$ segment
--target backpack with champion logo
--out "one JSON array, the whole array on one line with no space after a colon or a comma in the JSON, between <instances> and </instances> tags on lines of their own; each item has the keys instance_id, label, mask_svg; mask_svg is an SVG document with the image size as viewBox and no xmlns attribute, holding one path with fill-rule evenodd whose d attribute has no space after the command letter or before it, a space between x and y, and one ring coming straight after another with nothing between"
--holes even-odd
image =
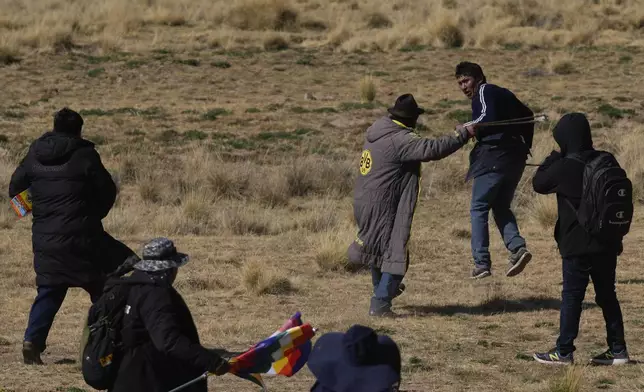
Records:
<instances>
[{"instance_id":1,"label":"backpack with champion logo","mask_svg":"<svg viewBox=\"0 0 644 392\"><path fill-rule=\"evenodd\" d=\"M598 151L587 160L583 160L577 156L570 157L584 164L583 185L580 207L576 210L579 223L588 233L600 239L609 242L621 241L624 236L629 232L633 215L632 184L625 171L617 161L613 154L605 151Z\"/></svg>"},{"instance_id":2,"label":"backpack with champion logo","mask_svg":"<svg viewBox=\"0 0 644 392\"><path fill-rule=\"evenodd\" d=\"M105 390L111 388L116 378L123 352L123 343L121 333L122 322L126 310L128 295L132 285L127 283L125 278L112 278L106 283L104 291L99 300L90 307L87 321L88 337L82 353L82 373L86 383L97 390Z\"/></svg>"}]
</instances>

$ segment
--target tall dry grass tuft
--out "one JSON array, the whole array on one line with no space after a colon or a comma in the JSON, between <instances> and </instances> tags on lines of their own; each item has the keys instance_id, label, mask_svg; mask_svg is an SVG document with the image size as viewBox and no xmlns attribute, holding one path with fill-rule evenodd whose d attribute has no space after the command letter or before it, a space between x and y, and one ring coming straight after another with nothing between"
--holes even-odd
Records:
<instances>
[{"instance_id":1,"label":"tall dry grass tuft","mask_svg":"<svg viewBox=\"0 0 644 392\"><path fill-rule=\"evenodd\" d=\"M548 56L548 69L551 73L561 75L566 75L578 72L574 64L574 55L567 52L563 52Z\"/></svg>"},{"instance_id":2,"label":"tall dry grass tuft","mask_svg":"<svg viewBox=\"0 0 644 392\"><path fill-rule=\"evenodd\" d=\"M376 96L376 88L375 83L371 75L363 77L360 81L360 95L362 103L373 102Z\"/></svg>"},{"instance_id":3,"label":"tall dry grass tuft","mask_svg":"<svg viewBox=\"0 0 644 392\"><path fill-rule=\"evenodd\" d=\"M549 388L548 392L578 392L582 391L582 385L583 367L579 366L570 366L561 377L552 381Z\"/></svg>"},{"instance_id":4,"label":"tall dry grass tuft","mask_svg":"<svg viewBox=\"0 0 644 392\"><path fill-rule=\"evenodd\" d=\"M245 264L241 271L241 277L242 283L248 292L257 295L283 295L291 293L294 289L293 285L284 272L280 271L268 266L264 263L257 261L250 261Z\"/></svg>"},{"instance_id":5,"label":"tall dry grass tuft","mask_svg":"<svg viewBox=\"0 0 644 392\"><path fill-rule=\"evenodd\" d=\"M531 219L545 229L553 229L558 217L557 200L554 195L538 195L527 207L527 213L530 219Z\"/></svg>"},{"instance_id":6,"label":"tall dry grass tuft","mask_svg":"<svg viewBox=\"0 0 644 392\"><path fill-rule=\"evenodd\" d=\"M449 22L444 22L438 26L436 30L436 38L441 46L447 48L455 48L464 46L465 39L463 33L460 28L456 25Z\"/></svg>"},{"instance_id":7,"label":"tall dry grass tuft","mask_svg":"<svg viewBox=\"0 0 644 392\"><path fill-rule=\"evenodd\" d=\"M334 230L329 230L312 239L311 247L315 249L314 259L318 267L322 271L329 271L333 272L344 271L351 271L352 267L349 263L347 252L348 246L355 237L356 231L353 225L346 225L339 227Z\"/></svg>"},{"instance_id":8,"label":"tall dry grass tuft","mask_svg":"<svg viewBox=\"0 0 644 392\"><path fill-rule=\"evenodd\" d=\"M258 31L271 30L281 31L294 29L296 27L299 15L297 10L291 6L290 2L283 0L250 0L246 1L238 1L234 2L225 19L225 23L238 29L245 30L254 30Z\"/></svg>"}]
</instances>

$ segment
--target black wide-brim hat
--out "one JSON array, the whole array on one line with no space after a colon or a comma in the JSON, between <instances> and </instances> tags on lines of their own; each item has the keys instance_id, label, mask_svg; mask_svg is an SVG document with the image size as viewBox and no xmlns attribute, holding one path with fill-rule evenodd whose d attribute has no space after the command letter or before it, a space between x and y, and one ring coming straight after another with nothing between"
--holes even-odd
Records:
<instances>
[{"instance_id":1,"label":"black wide-brim hat","mask_svg":"<svg viewBox=\"0 0 644 392\"><path fill-rule=\"evenodd\" d=\"M404 94L398 97L393 107L387 109L389 113L395 116L403 118L417 118L420 114L426 113L424 109L419 107L417 103L412 94Z\"/></svg>"}]
</instances>

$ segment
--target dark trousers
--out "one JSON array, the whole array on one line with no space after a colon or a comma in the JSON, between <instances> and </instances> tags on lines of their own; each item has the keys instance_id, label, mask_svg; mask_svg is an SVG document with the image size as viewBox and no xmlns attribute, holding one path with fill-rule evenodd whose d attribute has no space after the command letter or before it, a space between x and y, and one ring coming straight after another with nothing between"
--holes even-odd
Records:
<instances>
[{"instance_id":1,"label":"dark trousers","mask_svg":"<svg viewBox=\"0 0 644 392\"><path fill-rule=\"evenodd\" d=\"M557 341L557 347L560 353L564 355L575 351L574 341L578 334L580 320L585 292L591 277L596 294L595 300L602 310L606 328L607 337L606 341L609 348L616 352L626 349L623 320L620 305L617 298L615 287L617 256L613 254L597 254L578 257L563 258L563 279L562 302L560 313L560 335Z\"/></svg>"},{"instance_id":2,"label":"dark trousers","mask_svg":"<svg viewBox=\"0 0 644 392\"><path fill-rule=\"evenodd\" d=\"M63 302L67 293L69 287L62 285L60 286L39 286L37 289L37 295L32 306L29 317L28 326L25 333L24 340L31 342L43 352L46 347L46 341L55 317ZM101 297L104 281L97 281L82 287L85 291L89 293L93 304Z\"/></svg>"},{"instance_id":3,"label":"dark trousers","mask_svg":"<svg viewBox=\"0 0 644 392\"><path fill-rule=\"evenodd\" d=\"M470 209L472 233L471 238L471 246L474 262L477 267L491 268L491 259L489 249L489 229L488 225L490 209L493 212L495 223L503 239L506 248L513 253L526 245L526 241L520 234L516 219L511 209L511 205L519 182L522 176L525 166L522 162L502 172L490 172L476 177L473 182L471 205Z\"/></svg>"}]
</instances>

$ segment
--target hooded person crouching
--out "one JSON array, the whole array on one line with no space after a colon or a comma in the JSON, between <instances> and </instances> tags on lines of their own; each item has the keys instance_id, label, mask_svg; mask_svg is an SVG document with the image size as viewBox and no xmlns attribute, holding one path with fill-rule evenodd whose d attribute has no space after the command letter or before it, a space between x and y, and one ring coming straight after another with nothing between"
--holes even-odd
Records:
<instances>
[{"instance_id":1,"label":"hooded person crouching","mask_svg":"<svg viewBox=\"0 0 644 392\"><path fill-rule=\"evenodd\" d=\"M188 255L178 253L172 241L166 238L157 238L144 245L142 253L142 260L133 265L134 271L127 279L132 286L129 293L121 333L123 340L125 352L120 364L117 377L110 392L133 392L137 391L166 392L198 377L207 371L219 375L226 374L229 368L228 362L213 350L207 349L200 344L198 333L189 309L179 293L173 287L179 268L188 262ZM183 392L207 392L207 383L204 381L185 388Z\"/></svg>"},{"instance_id":2,"label":"hooded person crouching","mask_svg":"<svg viewBox=\"0 0 644 392\"><path fill-rule=\"evenodd\" d=\"M348 247L348 258L354 264L371 266L374 293L371 302L369 315L379 317L393 317L392 300L400 294L404 288L402 281L409 264L408 242L420 188L421 162L443 159L461 148L474 134L474 127L459 127L451 134L435 139L421 137L415 130L418 117L424 113L410 93L399 96L393 108L388 108L389 116L383 116L367 129L360 162L359 172L354 189L354 214L358 227L357 237Z\"/></svg>"}]
</instances>

